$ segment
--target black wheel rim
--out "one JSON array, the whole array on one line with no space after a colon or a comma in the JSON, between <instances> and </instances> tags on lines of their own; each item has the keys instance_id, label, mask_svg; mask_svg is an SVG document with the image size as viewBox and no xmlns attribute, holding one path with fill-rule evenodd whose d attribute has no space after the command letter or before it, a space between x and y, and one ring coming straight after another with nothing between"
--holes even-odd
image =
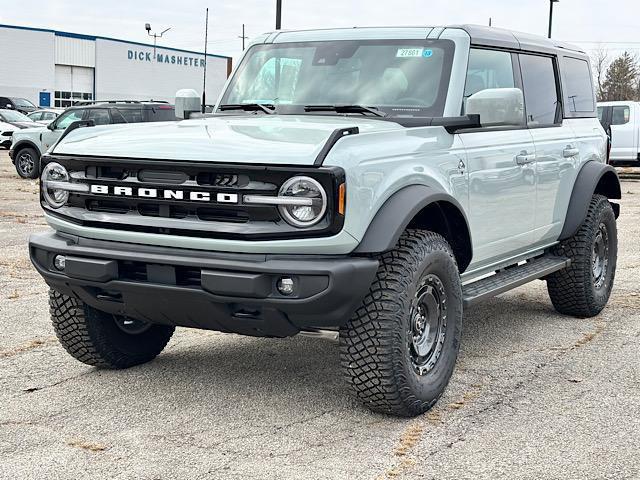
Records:
<instances>
[{"instance_id":1,"label":"black wheel rim","mask_svg":"<svg viewBox=\"0 0 640 480\"><path fill-rule=\"evenodd\" d=\"M151 327L150 323L135 319L123 316L114 316L114 320L117 326L125 333L134 335L142 333L146 331Z\"/></svg>"},{"instance_id":2,"label":"black wheel rim","mask_svg":"<svg viewBox=\"0 0 640 480\"><path fill-rule=\"evenodd\" d=\"M419 375L425 375L434 368L441 353L445 338L447 315L446 295L443 283L437 276L430 274L423 278L415 294L410 315L408 334L408 346L409 354L414 371Z\"/></svg>"},{"instance_id":3,"label":"black wheel rim","mask_svg":"<svg viewBox=\"0 0 640 480\"><path fill-rule=\"evenodd\" d=\"M609 265L609 236L607 226L603 223L600 224L593 243L592 258L592 274L595 288L600 289L604 284L607 277Z\"/></svg>"},{"instance_id":4,"label":"black wheel rim","mask_svg":"<svg viewBox=\"0 0 640 480\"><path fill-rule=\"evenodd\" d=\"M18 157L18 168L23 175L28 176L32 174L34 167L34 161L32 155L29 153L21 153Z\"/></svg>"}]
</instances>

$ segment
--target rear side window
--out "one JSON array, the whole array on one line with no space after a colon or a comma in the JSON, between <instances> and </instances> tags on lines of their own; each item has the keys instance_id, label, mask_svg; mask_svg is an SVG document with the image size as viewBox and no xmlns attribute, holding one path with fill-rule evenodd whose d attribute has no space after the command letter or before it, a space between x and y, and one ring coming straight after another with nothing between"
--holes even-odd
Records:
<instances>
[{"instance_id":1,"label":"rear side window","mask_svg":"<svg viewBox=\"0 0 640 480\"><path fill-rule=\"evenodd\" d=\"M527 119L527 124L532 127L541 126L546 126L555 124L558 118L559 106L555 70L552 58L548 57L532 55L520 55L520 63L522 75Z\"/></svg>"},{"instance_id":2,"label":"rear side window","mask_svg":"<svg viewBox=\"0 0 640 480\"><path fill-rule=\"evenodd\" d=\"M594 102L592 82L589 66L587 60L578 59L569 57L565 57L563 61L563 79L564 99L566 111L572 113L590 113L594 111Z\"/></svg>"},{"instance_id":3,"label":"rear side window","mask_svg":"<svg viewBox=\"0 0 640 480\"><path fill-rule=\"evenodd\" d=\"M107 109L88 109L87 120L93 120L95 125L107 125L111 123L111 120Z\"/></svg>"},{"instance_id":4,"label":"rear side window","mask_svg":"<svg viewBox=\"0 0 640 480\"><path fill-rule=\"evenodd\" d=\"M630 117L630 110L629 106L612 106L612 118L611 125L623 125L629 123Z\"/></svg>"},{"instance_id":5,"label":"rear side window","mask_svg":"<svg viewBox=\"0 0 640 480\"><path fill-rule=\"evenodd\" d=\"M168 106L161 105L161 106L152 107L145 110L146 114L146 121L151 122L170 121L174 121L176 120L174 107L166 105Z\"/></svg>"},{"instance_id":6,"label":"rear side window","mask_svg":"<svg viewBox=\"0 0 640 480\"><path fill-rule=\"evenodd\" d=\"M139 123L143 121L142 110L140 109L133 109L135 108L130 109L126 108L127 109L119 109L117 110L127 123Z\"/></svg>"}]
</instances>

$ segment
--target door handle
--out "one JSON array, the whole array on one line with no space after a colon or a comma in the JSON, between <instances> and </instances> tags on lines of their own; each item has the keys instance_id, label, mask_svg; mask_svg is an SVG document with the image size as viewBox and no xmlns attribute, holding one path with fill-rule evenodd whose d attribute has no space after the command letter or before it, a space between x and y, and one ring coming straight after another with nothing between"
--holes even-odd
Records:
<instances>
[{"instance_id":1,"label":"door handle","mask_svg":"<svg viewBox=\"0 0 640 480\"><path fill-rule=\"evenodd\" d=\"M515 156L515 160L516 164L520 165L524 165L532 163L535 161L536 157L534 154L528 154L525 152L521 152L521 153Z\"/></svg>"},{"instance_id":2,"label":"door handle","mask_svg":"<svg viewBox=\"0 0 640 480\"><path fill-rule=\"evenodd\" d=\"M565 158L569 158L577 156L579 154L579 150L580 149L569 146L567 146L563 151L563 157Z\"/></svg>"}]
</instances>

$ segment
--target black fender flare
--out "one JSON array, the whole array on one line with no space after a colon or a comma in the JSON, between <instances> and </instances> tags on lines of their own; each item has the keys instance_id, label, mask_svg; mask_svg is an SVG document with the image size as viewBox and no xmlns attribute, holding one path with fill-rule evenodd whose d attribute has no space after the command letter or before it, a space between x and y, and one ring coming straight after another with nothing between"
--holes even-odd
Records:
<instances>
[{"instance_id":1,"label":"black fender flare","mask_svg":"<svg viewBox=\"0 0 640 480\"><path fill-rule=\"evenodd\" d=\"M39 147L38 147L35 143L30 140L21 140L10 148L14 151L14 156L16 155L19 150L25 147L29 147L34 149L38 154L41 158L42 154Z\"/></svg>"},{"instance_id":2,"label":"black fender flare","mask_svg":"<svg viewBox=\"0 0 640 480\"><path fill-rule=\"evenodd\" d=\"M621 191L620 182L615 168L610 165L594 161L588 161L581 168L576 178L571 195L563 227L558 240L565 240L573 236L577 231L587 215L589 204L592 196L596 193L600 193L606 196L610 199L621 199ZM612 204L617 218L619 214L619 204Z\"/></svg>"},{"instance_id":3,"label":"black fender flare","mask_svg":"<svg viewBox=\"0 0 640 480\"><path fill-rule=\"evenodd\" d=\"M358 247L353 252L357 254L376 253L387 251L395 247L401 235L410 223L423 209L436 202L447 202L458 210L466 225L466 232L469 248L471 248L471 243L469 223L463 208L457 200L448 193L423 185L410 185L399 190L390 196L380 208L370 223ZM469 261L472 255L469 251Z\"/></svg>"}]
</instances>

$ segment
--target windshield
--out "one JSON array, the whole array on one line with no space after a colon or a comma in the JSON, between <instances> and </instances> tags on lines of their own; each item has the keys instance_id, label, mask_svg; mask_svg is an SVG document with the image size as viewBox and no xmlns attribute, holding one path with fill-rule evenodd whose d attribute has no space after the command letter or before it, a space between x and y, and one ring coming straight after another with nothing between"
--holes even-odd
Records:
<instances>
[{"instance_id":1,"label":"windshield","mask_svg":"<svg viewBox=\"0 0 640 480\"><path fill-rule=\"evenodd\" d=\"M278 113L304 113L304 107L312 105L356 105L374 107L389 115L416 116L442 116L447 92L454 48L453 42L446 40L360 40L356 41L314 42L256 45L251 48L240 64L221 101L220 105L254 103L274 105Z\"/></svg>"},{"instance_id":2,"label":"windshield","mask_svg":"<svg viewBox=\"0 0 640 480\"><path fill-rule=\"evenodd\" d=\"M10 122L34 122L30 118L23 114L19 112L11 110L1 110L0 115L5 121Z\"/></svg>"},{"instance_id":3,"label":"windshield","mask_svg":"<svg viewBox=\"0 0 640 480\"><path fill-rule=\"evenodd\" d=\"M13 103L17 106L24 107L31 107L35 108L35 105L29 101L25 99L21 98L12 98Z\"/></svg>"}]
</instances>

